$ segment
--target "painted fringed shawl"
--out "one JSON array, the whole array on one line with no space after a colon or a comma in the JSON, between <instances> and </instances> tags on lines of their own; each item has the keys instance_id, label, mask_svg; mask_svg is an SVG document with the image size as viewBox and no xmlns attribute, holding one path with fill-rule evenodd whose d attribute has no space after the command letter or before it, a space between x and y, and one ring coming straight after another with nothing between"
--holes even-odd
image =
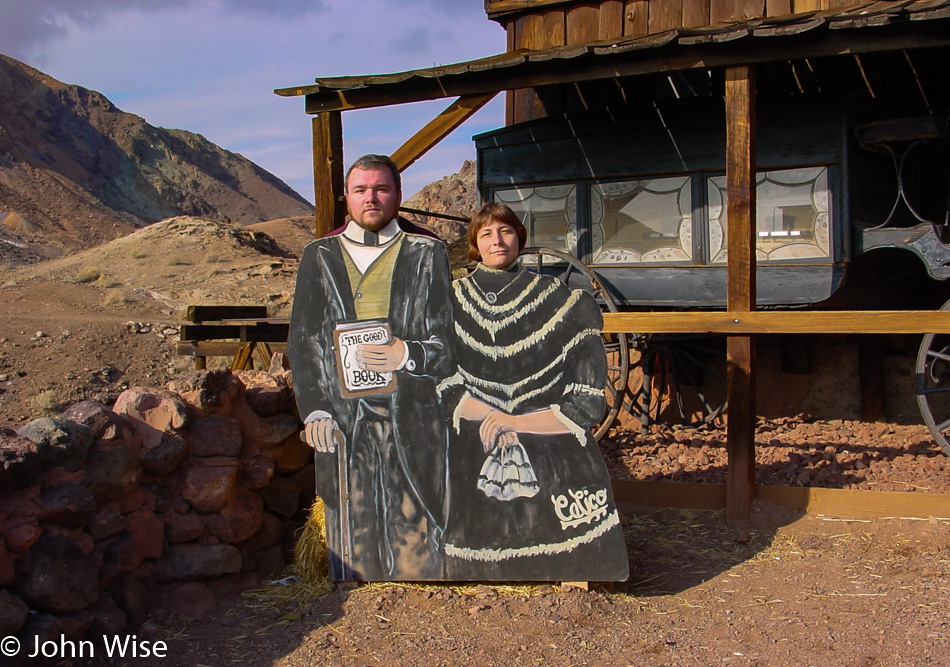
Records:
<instances>
[{"instance_id":1,"label":"painted fringed shawl","mask_svg":"<svg viewBox=\"0 0 950 667\"><path fill-rule=\"evenodd\" d=\"M446 555L455 560L450 579L619 580L627 577L626 553L605 465L589 428L601 418L605 410L606 358L601 340L602 316L596 301L586 292L571 289L552 277L531 274L517 262L503 272L480 266L472 275L453 283L454 343L457 372L439 386L450 427L450 516L446 536ZM485 480L478 473L490 468L478 434L478 424L460 420L459 405L470 395L512 415L550 408L564 427L565 433L553 435L518 434L528 461L522 463L520 451L504 458L529 467L528 478L538 477L530 496L496 490L493 498L483 491Z\"/></svg>"}]
</instances>

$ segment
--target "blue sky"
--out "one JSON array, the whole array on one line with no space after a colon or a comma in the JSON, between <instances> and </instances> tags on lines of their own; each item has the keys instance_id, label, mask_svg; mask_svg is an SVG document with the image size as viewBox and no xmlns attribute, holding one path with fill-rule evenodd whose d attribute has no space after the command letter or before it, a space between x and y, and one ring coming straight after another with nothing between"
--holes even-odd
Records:
<instances>
[{"instance_id":1,"label":"blue sky","mask_svg":"<svg viewBox=\"0 0 950 667\"><path fill-rule=\"evenodd\" d=\"M310 83L316 77L394 72L467 60L505 51L505 30L485 17L483 0L0 0L0 51L63 81L99 91L123 110L137 114L153 125L196 131L222 147L242 154L279 177L312 202L313 198L310 117L305 114L303 98L281 98L272 89ZM441 100L343 113L345 159L347 163L367 152L391 153L452 101ZM431 181L459 170L464 159L475 159L471 135L504 125L503 94L499 96L403 174L406 198Z\"/></svg>"}]
</instances>

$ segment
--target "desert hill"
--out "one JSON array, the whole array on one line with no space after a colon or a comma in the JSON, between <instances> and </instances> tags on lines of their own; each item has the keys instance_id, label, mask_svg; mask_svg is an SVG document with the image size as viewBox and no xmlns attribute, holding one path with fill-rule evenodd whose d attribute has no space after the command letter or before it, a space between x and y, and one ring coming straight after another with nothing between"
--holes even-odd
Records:
<instances>
[{"instance_id":1,"label":"desert hill","mask_svg":"<svg viewBox=\"0 0 950 667\"><path fill-rule=\"evenodd\" d=\"M312 213L312 206L283 182L242 156L222 149L196 133L155 127L133 114L123 112L101 94L76 85L64 84L16 60L0 55L0 242L0 262L18 264L60 254L66 248L89 248L148 224L175 216L188 215L246 224Z\"/></svg>"}]
</instances>

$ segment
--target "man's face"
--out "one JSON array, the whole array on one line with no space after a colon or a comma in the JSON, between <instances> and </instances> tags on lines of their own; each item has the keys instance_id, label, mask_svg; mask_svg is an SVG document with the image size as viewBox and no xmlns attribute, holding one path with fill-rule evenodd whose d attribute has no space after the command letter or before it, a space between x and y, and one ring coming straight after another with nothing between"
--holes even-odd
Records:
<instances>
[{"instance_id":1,"label":"man's face","mask_svg":"<svg viewBox=\"0 0 950 667\"><path fill-rule=\"evenodd\" d=\"M366 170L354 168L349 175L346 197L347 205L350 216L359 226L368 231L378 231L396 217L401 200L401 193L396 188L392 174L387 168Z\"/></svg>"}]
</instances>

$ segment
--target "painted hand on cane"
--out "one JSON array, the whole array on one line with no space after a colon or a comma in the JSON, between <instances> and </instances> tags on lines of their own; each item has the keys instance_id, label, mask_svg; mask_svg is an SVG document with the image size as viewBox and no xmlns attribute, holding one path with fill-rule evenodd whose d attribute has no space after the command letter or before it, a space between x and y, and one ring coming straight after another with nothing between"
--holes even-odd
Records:
<instances>
[{"instance_id":1,"label":"painted hand on cane","mask_svg":"<svg viewBox=\"0 0 950 667\"><path fill-rule=\"evenodd\" d=\"M305 441L319 453L335 453L342 444L343 436L334 419L319 419L307 424L305 430L301 435L301 439Z\"/></svg>"}]
</instances>

